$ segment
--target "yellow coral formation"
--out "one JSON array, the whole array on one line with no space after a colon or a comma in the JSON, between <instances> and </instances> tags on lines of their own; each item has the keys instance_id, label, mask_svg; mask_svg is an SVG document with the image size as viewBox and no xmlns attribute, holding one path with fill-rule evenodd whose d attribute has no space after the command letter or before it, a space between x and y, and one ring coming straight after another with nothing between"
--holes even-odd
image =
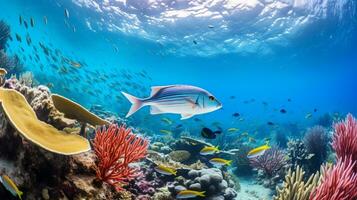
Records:
<instances>
[{"instance_id":1,"label":"yellow coral formation","mask_svg":"<svg viewBox=\"0 0 357 200\"><path fill-rule=\"evenodd\" d=\"M7 73L6 69L2 68L0 68L0 76L3 76L7 74Z\"/></svg>"},{"instance_id":2,"label":"yellow coral formation","mask_svg":"<svg viewBox=\"0 0 357 200\"><path fill-rule=\"evenodd\" d=\"M56 94L52 94L51 97L53 102L56 109L65 114L65 117L73 119L75 119L81 122L88 123L94 126L97 125L105 125L109 124L109 122L105 120L102 119L89 111L77 103L70 100L62 96Z\"/></svg>"},{"instance_id":3,"label":"yellow coral formation","mask_svg":"<svg viewBox=\"0 0 357 200\"><path fill-rule=\"evenodd\" d=\"M25 138L45 149L52 152L65 155L70 155L85 152L90 150L90 145L88 140L78 135L70 134L66 134L65 132L57 130L56 128L37 119L37 117L35 113L27 102L24 96L20 93L15 90L10 89L6 89L0 88L0 99L1 105L7 117L16 130L22 134Z\"/></svg>"},{"instance_id":4,"label":"yellow coral formation","mask_svg":"<svg viewBox=\"0 0 357 200\"><path fill-rule=\"evenodd\" d=\"M284 185L283 183L283 188L279 189L277 189L277 196L274 196L274 200L309 200L309 197L311 192L317 185L319 181L319 172L315 172L317 173L311 175L306 183L303 181L303 177L305 172L298 166L296 170L297 171L292 172L290 168L289 171L285 178Z\"/></svg>"}]
</instances>

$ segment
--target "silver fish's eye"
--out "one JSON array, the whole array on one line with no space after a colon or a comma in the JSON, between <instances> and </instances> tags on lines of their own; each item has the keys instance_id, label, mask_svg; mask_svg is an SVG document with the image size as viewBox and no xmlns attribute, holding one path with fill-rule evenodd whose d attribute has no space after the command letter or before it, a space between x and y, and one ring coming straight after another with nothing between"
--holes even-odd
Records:
<instances>
[{"instance_id":1,"label":"silver fish's eye","mask_svg":"<svg viewBox=\"0 0 357 200\"><path fill-rule=\"evenodd\" d=\"M209 96L209 100L214 101L215 99L215 97L211 96Z\"/></svg>"}]
</instances>

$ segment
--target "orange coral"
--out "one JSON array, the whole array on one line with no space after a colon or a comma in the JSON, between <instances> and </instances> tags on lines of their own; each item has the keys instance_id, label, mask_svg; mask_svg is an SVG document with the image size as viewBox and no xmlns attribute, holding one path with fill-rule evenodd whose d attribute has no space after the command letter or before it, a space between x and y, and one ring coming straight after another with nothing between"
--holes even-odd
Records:
<instances>
[{"instance_id":1,"label":"orange coral","mask_svg":"<svg viewBox=\"0 0 357 200\"><path fill-rule=\"evenodd\" d=\"M136 177L138 173L136 168L130 167L130 163L136 162L145 157L147 153L148 144L148 140L147 140L132 133L130 129L123 126L117 127L119 126L115 124L111 124L108 129L104 127L96 131L96 135L93 144L95 153L97 157L98 161L96 172L98 178L103 181L115 186L117 190L121 190L121 186L131 179Z\"/></svg>"}]
</instances>

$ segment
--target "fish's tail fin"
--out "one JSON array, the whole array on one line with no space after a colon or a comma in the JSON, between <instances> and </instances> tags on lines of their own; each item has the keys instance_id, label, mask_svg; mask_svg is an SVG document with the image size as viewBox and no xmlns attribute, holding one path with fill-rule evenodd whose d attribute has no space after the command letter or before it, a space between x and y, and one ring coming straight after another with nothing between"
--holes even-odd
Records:
<instances>
[{"instance_id":1,"label":"fish's tail fin","mask_svg":"<svg viewBox=\"0 0 357 200\"><path fill-rule=\"evenodd\" d=\"M132 105L129 111L126 116L126 118L127 118L133 114L137 111L144 106L144 105L141 99L138 98L134 96L124 92L120 92L130 101L128 102L132 103Z\"/></svg>"},{"instance_id":2,"label":"fish's tail fin","mask_svg":"<svg viewBox=\"0 0 357 200\"><path fill-rule=\"evenodd\" d=\"M232 160L228 160L227 163L228 167L229 166L232 164Z\"/></svg>"},{"instance_id":3,"label":"fish's tail fin","mask_svg":"<svg viewBox=\"0 0 357 200\"><path fill-rule=\"evenodd\" d=\"M203 192L199 192L197 195L197 196L204 197L205 197L205 191L201 191Z\"/></svg>"},{"instance_id":4,"label":"fish's tail fin","mask_svg":"<svg viewBox=\"0 0 357 200\"><path fill-rule=\"evenodd\" d=\"M23 192L21 191L19 191L18 194L19 199L22 200L22 198Z\"/></svg>"}]
</instances>

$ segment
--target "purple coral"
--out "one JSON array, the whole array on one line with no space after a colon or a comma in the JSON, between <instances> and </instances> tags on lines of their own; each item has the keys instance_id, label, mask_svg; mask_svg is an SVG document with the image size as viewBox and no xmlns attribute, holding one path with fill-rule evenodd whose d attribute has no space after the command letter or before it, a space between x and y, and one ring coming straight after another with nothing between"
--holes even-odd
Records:
<instances>
[{"instance_id":1,"label":"purple coral","mask_svg":"<svg viewBox=\"0 0 357 200\"><path fill-rule=\"evenodd\" d=\"M267 177L272 177L278 174L281 169L286 165L286 161L284 153L281 149L274 147L265 152L263 155L252 159L250 159L250 165L254 168L259 169L257 170L262 170Z\"/></svg>"}]
</instances>

